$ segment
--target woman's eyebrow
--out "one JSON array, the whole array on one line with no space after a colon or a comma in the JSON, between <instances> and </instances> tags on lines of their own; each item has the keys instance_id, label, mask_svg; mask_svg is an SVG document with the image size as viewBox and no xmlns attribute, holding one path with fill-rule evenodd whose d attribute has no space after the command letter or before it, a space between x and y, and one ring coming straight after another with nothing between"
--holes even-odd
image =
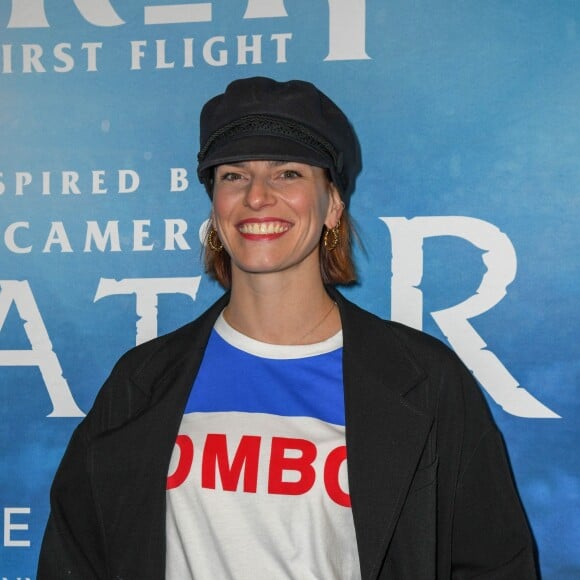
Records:
<instances>
[{"instance_id":1,"label":"woman's eyebrow","mask_svg":"<svg viewBox=\"0 0 580 580\"><path fill-rule=\"evenodd\" d=\"M243 161L233 161L231 162L226 162L219 165L218 167L225 166L242 167L247 163Z\"/></svg>"},{"instance_id":2,"label":"woman's eyebrow","mask_svg":"<svg viewBox=\"0 0 580 580\"><path fill-rule=\"evenodd\" d=\"M219 167L237 167L241 168L246 167L249 161L234 161L230 162L225 162L219 165ZM267 160L268 166L275 167L280 166L292 163L297 163L290 160Z\"/></svg>"},{"instance_id":3,"label":"woman's eyebrow","mask_svg":"<svg viewBox=\"0 0 580 580\"><path fill-rule=\"evenodd\" d=\"M290 160L270 160L269 163L270 166L277 166L289 164L294 162Z\"/></svg>"}]
</instances>

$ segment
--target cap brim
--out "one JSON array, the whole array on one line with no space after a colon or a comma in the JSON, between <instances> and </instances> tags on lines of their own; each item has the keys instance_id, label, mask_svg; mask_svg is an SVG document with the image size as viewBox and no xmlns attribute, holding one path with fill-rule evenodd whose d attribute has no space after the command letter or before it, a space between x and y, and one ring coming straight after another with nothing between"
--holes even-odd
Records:
<instances>
[{"instance_id":1,"label":"cap brim","mask_svg":"<svg viewBox=\"0 0 580 580\"><path fill-rule=\"evenodd\" d=\"M331 164L328 158L317 151L292 139L276 136L270 136L252 135L231 139L213 147L205 159L199 164L198 172L200 176L208 169L222 164L254 160L296 161L323 168L330 168Z\"/></svg>"}]
</instances>

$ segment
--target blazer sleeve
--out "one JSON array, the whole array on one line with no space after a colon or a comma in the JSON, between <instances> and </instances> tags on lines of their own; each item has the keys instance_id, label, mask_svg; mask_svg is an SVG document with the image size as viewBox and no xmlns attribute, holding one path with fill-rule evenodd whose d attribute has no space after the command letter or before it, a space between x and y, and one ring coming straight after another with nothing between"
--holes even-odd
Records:
<instances>
[{"instance_id":1,"label":"blazer sleeve","mask_svg":"<svg viewBox=\"0 0 580 580\"><path fill-rule=\"evenodd\" d=\"M74 432L55 476L51 489L51 511L45 531L40 553L37 575L37 580L95 580L107 578L105 551L100 521L94 501L91 486L89 458L87 451L88 447L85 424L81 423Z\"/></svg>"},{"instance_id":2,"label":"blazer sleeve","mask_svg":"<svg viewBox=\"0 0 580 580\"><path fill-rule=\"evenodd\" d=\"M532 580L537 578L534 542L516 489L503 440L493 420L481 391L468 371L464 368L463 385L463 400L464 408L461 456L455 493L452 528L451 560L452 578L456 580L475 578L482 580Z\"/></svg>"},{"instance_id":3,"label":"blazer sleeve","mask_svg":"<svg viewBox=\"0 0 580 580\"><path fill-rule=\"evenodd\" d=\"M97 580L109 578L107 552L101 514L95 497L92 443L97 435L127 417L135 396L135 390L127 379L128 374L135 368L135 361L140 361L137 348L123 355L98 393L91 409L73 433L54 478L50 492L50 512L39 556L37 580Z\"/></svg>"}]
</instances>

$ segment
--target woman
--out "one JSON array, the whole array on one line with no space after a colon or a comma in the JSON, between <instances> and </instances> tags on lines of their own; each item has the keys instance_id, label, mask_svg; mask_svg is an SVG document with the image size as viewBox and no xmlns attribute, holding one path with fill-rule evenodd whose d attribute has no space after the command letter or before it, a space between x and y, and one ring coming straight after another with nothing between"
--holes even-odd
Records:
<instances>
[{"instance_id":1,"label":"woman","mask_svg":"<svg viewBox=\"0 0 580 580\"><path fill-rule=\"evenodd\" d=\"M356 138L343 112L313 85L299 81L280 83L264 78L236 80L202 110L198 174L213 202L206 251L206 269L230 291L192 324L131 350L119 361L88 415L75 432L53 483L50 516L41 553L38 578L199 579L332 579L534 578L533 543L514 487L500 437L475 382L453 353L433 338L403 326L381 320L349 303L332 286L353 281L347 205L360 167Z\"/></svg>"}]
</instances>

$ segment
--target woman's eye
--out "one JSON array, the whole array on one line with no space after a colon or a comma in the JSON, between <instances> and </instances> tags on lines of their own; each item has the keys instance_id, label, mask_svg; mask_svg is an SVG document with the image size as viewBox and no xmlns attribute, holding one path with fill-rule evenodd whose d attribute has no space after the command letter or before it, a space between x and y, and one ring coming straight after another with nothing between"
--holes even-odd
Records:
<instances>
[{"instance_id":1,"label":"woman's eye","mask_svg":"<svg viewBox=\"0 0 580 580\"><path fill-rule=\"evenodd\" d=\"M290 169L283 171L282 176L285 179L292 179L300 177L300 173L295 170Z\"/></svg>"},{"instance_id":2,"label":"woman's eye","mask_svg":"<svg viewBox=\"0 0 580 580\"><path fill-rule=\"evenodd\" d=\"M238 173L232 172L226 172L220 176L220 181L235 181L240 180L242 176Z\"/></svg>"}]
</instances>

